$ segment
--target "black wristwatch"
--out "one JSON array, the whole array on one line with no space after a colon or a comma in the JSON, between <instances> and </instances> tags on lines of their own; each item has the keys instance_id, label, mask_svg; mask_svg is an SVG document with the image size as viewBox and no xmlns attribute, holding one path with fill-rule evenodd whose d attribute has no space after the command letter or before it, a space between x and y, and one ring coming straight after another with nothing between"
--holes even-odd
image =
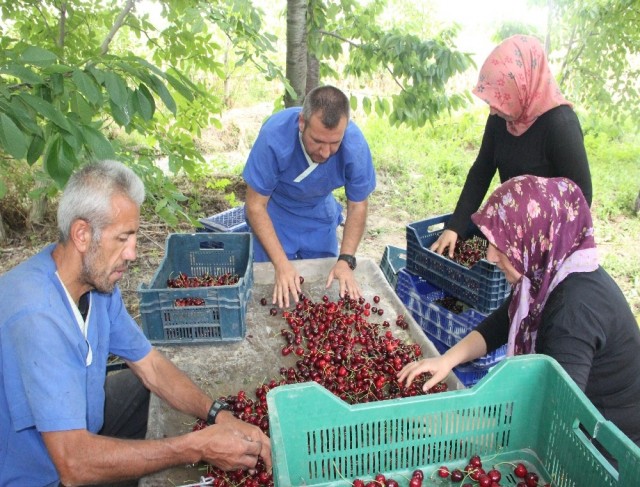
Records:
<instances>
[{"instance_id":1,"label":"black wristwatch","mask_svg":"<svg viewBox=\"0 0 640 487\"><path fill-rule=\"evenodd\" d=\"M355 270L355 269L357 265L356 259L353 255L345 254L340 254L338 258L338 260L342 260L346 262L349 266L351 270Z\"/></svg>"},{"instance_id":2,"label":"black wristwatch","mask_svg":"<svg viewBox=\"0 0 640 487\"><path fill-rule=\"evenodd\" d=\"M215 424L218 415L220 411L225 410L230 410L231 408L229 404L221 400L215 400L212 405L208 413L206 422L209 426Z\"/></svg>"}]
</instances>

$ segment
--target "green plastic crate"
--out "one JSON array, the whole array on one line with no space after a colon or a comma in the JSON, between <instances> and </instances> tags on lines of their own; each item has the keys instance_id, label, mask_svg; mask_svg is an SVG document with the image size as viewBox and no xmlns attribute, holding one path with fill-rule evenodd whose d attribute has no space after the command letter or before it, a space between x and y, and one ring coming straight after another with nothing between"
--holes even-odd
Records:
<instances>
[{"instance_id":1,"label":"green plastic crate","mask_svg":"<svg viewBox=\"0 0 640 487\"><path fill-rule=\"evenodd\" d=\"M556 487L634 486L640 482L640 449L613 424L605 420L556 361L542 354L507 358L499 363L473 388L430 395L369 403L350 406L314 382L281 386L270 391L267 396L276 486L350 486L355 477L368 481L380 472L406 486L413 470L421 468L427 480L440 465L463 469L473 454L481 455L485 465L503 462L522 462L540 475L540 485L550 481ZM583 429L599 441L618 462L619 471L593 446ZM503 485L515 485L517 481L508 465L502 465ZM423 485L439 485L437 481Z\"/></svg>"}]
</instances>

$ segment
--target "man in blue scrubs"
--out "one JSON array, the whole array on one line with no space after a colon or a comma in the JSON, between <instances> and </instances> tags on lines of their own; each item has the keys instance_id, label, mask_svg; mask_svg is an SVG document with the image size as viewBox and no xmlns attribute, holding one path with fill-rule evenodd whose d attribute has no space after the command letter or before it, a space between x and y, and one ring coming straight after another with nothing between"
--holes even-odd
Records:
<instances>
[{"instance_id":1,"label":"man in blue scrubs","mask_svg":"<svg viewBox=\"0 0 640 487\"><path fill-rule=\"evenodd\" d=\"M44 248L41 252L0 276L0 459L0 486L5 487L56 487L60 484L85 485L134 479L174 466L206 461L222 468L254 468L259 457L271 465L269 439L256 427L235 418L224 403L211 399L181 371L152 346L125 308L117 283L135 258L140 206L144 198L144 184L130 169L115 161L105 161L85 166L71 177L60 200L58 210L59 241ZM154 440L145 440L149 392L153 392L178 411L208 420L210 427L182 435ZM106 365L109 354L121 356L129 366L128 370L106 376Z\"/></svg>"},{"instance_id":2,"label":"man in blue scrubs","mask_svg":"<svg viewBox=\"0 0 640 487\"><path fill-rule=\"evenodd\" d=\"M341 297L347 293L354 298L361 297L361 291L353 273L356 264L355 255L364 232L367 215L368 198L377 183L369 147L361 131L350 119L349 100L343 92L332 86L321 86L308 93L303 106L286 109L271 116L262 127L249 155L243 174L247 187L245 210L248 222L256 238L254 245L254 261L259 262L272 261L275 271L273 302L285 307L289 307L289 294L295 302L300 291L300 276L290 260L334 257L338 258L327 279L327 287L338 278ZM342 208L333 195L334 190L342 187L346 190L347 209L342 240L338 251L337 227L342 221Z\"/></svg>"}]
</instances>

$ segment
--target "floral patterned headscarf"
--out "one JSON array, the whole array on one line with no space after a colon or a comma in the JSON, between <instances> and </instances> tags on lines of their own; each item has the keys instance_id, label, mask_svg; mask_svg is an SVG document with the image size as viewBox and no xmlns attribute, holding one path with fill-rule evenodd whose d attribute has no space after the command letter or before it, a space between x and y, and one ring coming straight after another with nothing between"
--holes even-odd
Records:
<instances>
[{"instance_id":1,"label":"floral patterned headscarf","mask_svg":"<svg viewBox=\"0 0 640 487\"><path fill-rule=\"evenodd\" d=\"M490 106L493 113L497 111L507 120L507 129L512 135L519 136L526 132L539 116L560 105L571 105L563 96L549 69L543 46L534 36L515 35L506 39L494 49L485 61L480 71L478 82L472 92Z\"/></svg>"},{"instance_id":2,"label":"floral patterned headscarf","mask_svg":"<svg viewBox=\"0 0 640 487\"><path fill-rule=\"evenodd\" d=\"M598 258L595 244L592 220L589 207L579 187L567 178L545 178L527 175L512 178L497 188L482 208L471 217L489 242L505 255L522 277L514 286L511 304L509 308L510 328L507 355L515 355L535 352L535 342L543 308L551 291L571 273L592 271L598 268Z\"/></svg>"}]
</instances>

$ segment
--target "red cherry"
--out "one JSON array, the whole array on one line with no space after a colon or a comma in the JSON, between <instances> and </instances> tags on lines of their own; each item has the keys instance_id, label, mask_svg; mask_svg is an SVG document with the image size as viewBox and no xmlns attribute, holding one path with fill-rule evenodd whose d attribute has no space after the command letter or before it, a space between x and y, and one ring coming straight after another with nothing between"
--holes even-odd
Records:
<instances>
[{"instance_id":1,"label":"red cherry","mask_svg":"<svg viewBox=\"0 0 640 487\"><path fill-rule=\"evenodd\" d=\"M460 469L456 469L451 472L451 481L456 482L460 482L464 479L464 474Z\"/></svg>"},{"instance_id":2,"label":"red cherry","mask_svg":"<svg viewBox=\"0 0 640 487\"><path fill-rule=\"evenodd\" d=\"M498 483L501 479L501 475L500 471L494 468L487 472L487 474L492 481Z\"/></svg>"},{"instance_id":3,"label":"red cherry","mask_svg":"<svg viewBox=\"0 0 640 487\"><path fill-rule=\"evenodd\" d=\"M441 466L438 470L438 476L442 478L447 478L450 474L449 468L445 466Z\"/></svg>"},{"instance_id":4,"label":"red cherry","mask_svg":"<svg viewBox=\"0 0 640 487\"><path fill-rule=\"evenodd\" d=\"M424 474L421 469L420 471L418 468L418 470L414 470L412 474L412 478L417 478L421 480L425 479L424 478Z\"/></svg>"},{"instance_id":5,"label":"red cherry","mask_svg":"<svg viewBox=\"0 0 640 487\"><path fill-rule=\"evenodd\" d=\"M525 484L529 487L537 487L539 478L537 474L533 472L528 472L525 476Z\"/></svg>"},{"instance_id":6,"label":"red cherry","mask_svg":"<svg viewBox=\"0 0 640 487\"><path fill-rule=\"evenodd\" d=\"M527 469L524 464L520 463L518 463L515 468L514 470L514 474L519 478L525 478L528 472Z\"/></svg>"}]
</instances>

